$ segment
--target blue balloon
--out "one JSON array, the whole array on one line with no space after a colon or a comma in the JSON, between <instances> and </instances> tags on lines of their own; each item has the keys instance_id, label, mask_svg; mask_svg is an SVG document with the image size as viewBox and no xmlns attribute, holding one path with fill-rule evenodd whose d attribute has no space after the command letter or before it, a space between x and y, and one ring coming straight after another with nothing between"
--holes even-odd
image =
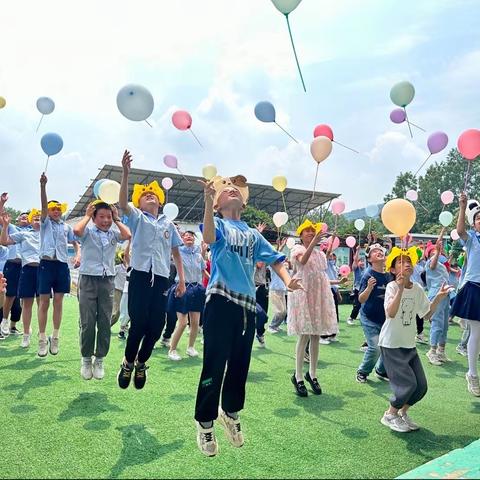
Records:
<instances>
[{"instance_id":1,"label":"blue balloon","mask_svg":"<svg viewBox=\"0 0 480 480\"><path fill-rule=\"evenodd\" d=\"M379 212L379 210L378 205L373 204L375 205L370 205L365 208L366 213L369 218L373 218L377 216Z\"/></svg>"},{"instance_id":2,"label":"blue balloon","mask_svg":"<svg viewBox=\"0 0 480 480\"><path fill-rule=\"evenodd\" d=\"M256 104L254 111L256 118L261 121L268 123L275 122L276 114L274 106L269 102L263 101Z\"/></svg>"},{"instance_id":3,"label":"blue balloon","mask_svg":"<svg viewBox=\"0 0 480 480\"><path fill-rule=\"evenodd\" d=\"M106 181L106 179L99 179L95 184L93 188L93 192L96 198L100 197L99 196L99 189L102 184L102 183Z\"/></svg>"},{"instance_id":4,"label":"blue balloon","mask_svg":"<svg viewBox=\"0 0 480 480\"><path fill-rule=\"evenodd\" d=\"M46 133L41 139L41 147L45 154L49 156L55 155L61 151L63 147L63 140L58 134L54 133Z\"/></svg>"}]
</instances>

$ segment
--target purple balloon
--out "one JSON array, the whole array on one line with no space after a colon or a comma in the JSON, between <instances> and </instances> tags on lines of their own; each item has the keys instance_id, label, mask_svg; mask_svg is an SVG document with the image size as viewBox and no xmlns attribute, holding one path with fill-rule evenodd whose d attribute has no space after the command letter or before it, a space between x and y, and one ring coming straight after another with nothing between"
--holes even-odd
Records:
<instances>
[{"instance_id":1,"label":"purple balloon","mask_svg":"<svg viewBox=\"0 0 480 480\"><path fill-rule=\"evenodd\" d=\"M178 166L178 162L177 158L173 155L165 155L163 161L164 159L164 164L168 167L173 168L177 168Z\"/></svg>"},{"instance_id":2,"label":"purple balloon","mask_svg":"<svg viewBox=\"0 0 480 480\"><path fill-rule=\"evenodd\" d=\"M433 133L428 137L427 144L429 150L431 154L435 154L440 152L447 146L448 142L448 137L446 133L439 131Z\"/></svg>"},{"instance_id":3,"label":"purple balloon","mask_svg":"<svg viewBox=\"0 0 480 480\"><path fill-rule=\"evenodd\" d=\"M406 114L404 110L400 108L398 108L393 110L390 114L390 118L392 122L398 124L403 123L406 119Z\"/></svg>"}]
</instances>

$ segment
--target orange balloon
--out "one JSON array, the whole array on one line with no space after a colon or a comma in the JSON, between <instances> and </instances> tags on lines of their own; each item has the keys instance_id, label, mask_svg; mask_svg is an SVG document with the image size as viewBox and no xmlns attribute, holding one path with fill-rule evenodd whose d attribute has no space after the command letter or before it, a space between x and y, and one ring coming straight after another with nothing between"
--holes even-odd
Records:
<instances>
[{"instance_id":1,"label":"orange balloon","mask_svg":"<svg viewBox=\"0 0 480 480\"><path fill-rule=\"evenodd\" d=\"M310 149L312 156L317 163L320 163L326 159L330 154L332 150L332 141L328 137L322 136L318 136L312 141Z\"/></svg>"},{"instance_id":2,"label":"orange balloon","mask_svg":"<svg viewBox=\"0 0 480 480\"><path fill-rule=\"evenodd\" d=\"M397 198L386 203L383 208L381 214L381 218L384 225L390 232L399 237L404 237L411 229L415 223L416 219L416 210L412 203L404 199Z\"/></svg>"}]
</instances>

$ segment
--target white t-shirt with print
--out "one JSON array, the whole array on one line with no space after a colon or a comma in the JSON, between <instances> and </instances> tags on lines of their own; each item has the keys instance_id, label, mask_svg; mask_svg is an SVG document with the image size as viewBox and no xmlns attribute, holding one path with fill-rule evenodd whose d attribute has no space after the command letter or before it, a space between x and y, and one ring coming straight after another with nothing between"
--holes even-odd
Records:
<instances>
[{"instance_id":1,"label":"white t-shirt with print","mask_svg":"<svg viewBox=\"0 0 480 480\"><path fill-rule=\"evenodd\" d=\"M395 318L389 318L387 311L387 307L393 300L397 293L399 288L397 283L394 281L388 284L386 288L384 305L386 314L386 320L381 330L378 345L385 348L415 348L416 344L415 340L416 330L416 314L422 319L429 311L430 307L430 303L422 287L414 281L411 288L404 288L398 311Z\"/></svg>"}]
</instances>

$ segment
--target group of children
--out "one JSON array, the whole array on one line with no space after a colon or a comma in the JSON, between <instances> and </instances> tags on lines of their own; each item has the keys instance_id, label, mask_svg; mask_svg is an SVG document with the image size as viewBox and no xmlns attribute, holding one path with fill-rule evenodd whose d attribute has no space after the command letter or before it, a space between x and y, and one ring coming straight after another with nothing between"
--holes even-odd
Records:
<instances>
[{"instance_id":1,"label":"group of children","mask_svg":"<svg viewBox=\"0 0 480 480\"><path fill-rule=\"evenodd\" d=\"M58 354L63 296L70 291L70 275L67 260L68 243L73 245L76 253L74 264L79 267L78 295L80 318L81 375L85 380L104 378L103 361L109 350L112 324L121 319L120 338L126 337L125 352L117 377L119 387L126 390L133 379L134 388L142 390L147 380L148 361L167 324L161 343L169 346L168 357L175 362L181 359L177 349L186 325L190 325L187 356L198 356L195 344L201 319L203 323L203 366L198 385L195 412L198 448L208 457L219 453L213 421L218 420L232 446L241 447L244 442L239 413L244 407L247 379L254 337L263 347L267 306L266 266L271 274L270 295L273 317L268 330L276 334L287 317L288 335L297 335L295 371L290 379L298 396L308 397L305 379L316 396L323 393L317 375L319 344L337 340L339 285L347 280L337 278L331 242L321 249L322 225L306 220L296 229L300 242L290 250L290 260L283 253L283 242L275 248L262 237L261 228L251 228L240 218L249 194L245 176L217 177L204 183L205 209L201 232L210 252L208 269L204 251L195 246L195 232L182 232L160 211L166 196L156 181L148 185L135 185L129 202L128 185L132 156L125 150L119 205L127 222L123 223L115 206L97 199L88 206L84 217L73 228L61 219L68 206L54 200L47 201L45 174L41 175L41 210L33 209L13 227L4 211L6 193L0 199L2 255L6 255L5 280L0 275L0 290L4 290L2 332L13 331L8 319L16 298L23 300L23 347L30 345L32 305L37 298L39 331L38 356ZM445 350L449 313L448 269L440 260L443 243L424 249L427 293L413 278L419 259L418 248L392 248L389 254L380 243L371 243L366 250L367 269L356 250L354 261L354 308L347 323L353 324L358 312L368 346L355 378L363 384L374 369L378 378L389 380L393 395L381 422L397 432L408 432L419 428L406 412L427 392L427 382L416 348L418 320L428 319L432 322L428 359L434 366L448 361ZM469 326L467 383L470 393L480 396L477 366L480 343L480 205L461 196L457 230L465 245L467 260L451 313L465 320ZM49 302L53 301L53 332L46 337ZM116 266L119 242L129 241ZM465 231L465 210L473 231ZM303 375L304 358L309 359L309 370Z\"/></svg>"}]
</instances>

